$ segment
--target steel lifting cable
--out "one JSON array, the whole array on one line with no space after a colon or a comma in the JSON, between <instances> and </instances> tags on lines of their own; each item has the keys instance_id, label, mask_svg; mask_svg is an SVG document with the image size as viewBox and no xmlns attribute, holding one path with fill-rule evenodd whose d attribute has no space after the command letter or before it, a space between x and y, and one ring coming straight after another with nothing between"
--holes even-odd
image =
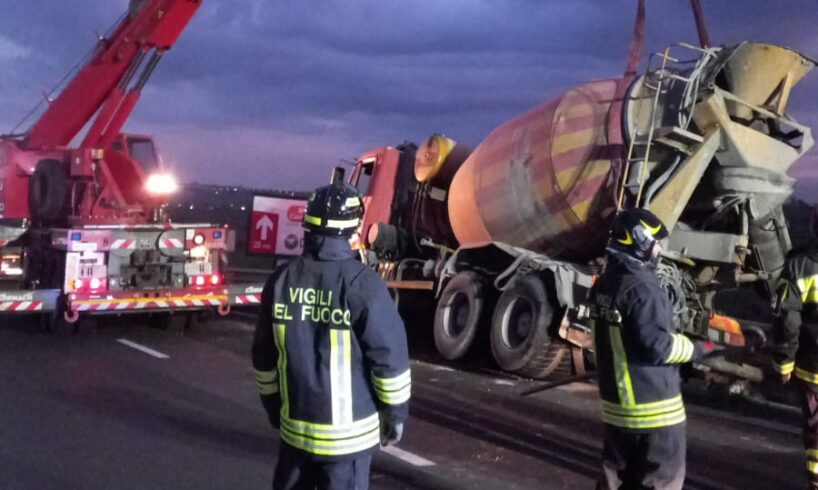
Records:
<instances>
[{"instance_id":1,"label":"steel lifting cable","mask_svg":"<svg viewBox=\"0 0 818 490\"><path fill-rule=\"evenodd\" d=\"M81 57L79 61L75 63L61 79L55 84L51 90L45 93L45 97L36 104L11 130L7 136L16 136L16 133L24 123L30 119L42 106L44 102L51 102L51 96L56 92L71 78L76 74L98 50L98 45L95 45L88 53ZM105 33L100 39L100 41L107 38L120 23L124 20L128 13L125 13L120 16Z\"/></svg>"}]
</instances>

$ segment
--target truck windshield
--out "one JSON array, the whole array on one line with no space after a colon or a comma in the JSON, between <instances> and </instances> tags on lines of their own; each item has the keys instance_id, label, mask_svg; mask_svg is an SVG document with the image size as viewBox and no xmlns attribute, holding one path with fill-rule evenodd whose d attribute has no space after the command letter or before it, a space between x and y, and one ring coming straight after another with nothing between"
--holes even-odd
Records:
<instances>
[{"instance_id":1,"label":"truck windshield","mask_svg":"<svg viewBox=\"0 0 818 490\"><path fill-rule=\"evenodd\" d=\"M353 180L352 185L357 188L358 191L361 196L366 196L371 182L371 179L374 166L374 162L372 163L359 163L357 168L353 175Z\"/></svg>"},{"instance_id":2,"label":"truck windshield","mask_svg":"<svg viewBox=\"0 0 818 490\"><path fill-rule=\"evenodd\" d=\"M147 171L154 170L159 166L153 141L149 139L134 139L128 138L128 152L131 158L138 161L143 169Z\"/></svg>"}]
</instances>

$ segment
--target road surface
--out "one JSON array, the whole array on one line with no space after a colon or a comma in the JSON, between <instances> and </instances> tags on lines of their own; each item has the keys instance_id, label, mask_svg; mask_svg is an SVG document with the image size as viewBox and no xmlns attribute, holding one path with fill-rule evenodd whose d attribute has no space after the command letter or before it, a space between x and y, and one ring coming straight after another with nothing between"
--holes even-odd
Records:
<instances>
[{"instance_id":1,"label":"road surface","mask_svg":"<svg viewBox=\"0 0 818 490\"><path fill-rule=\"evenodd\" d=\"M277 434L267 424L257 396L249 355L253 328L247 317L207 321L187 333L157 330L136 319L116 319L84 327L76 334L53 336L40 333L32 322L16 318L0 329L0 489L269 489L277 448ZM372 477L372 489L564 489L593 488L599 465L602 426L599 421L595 386L580 382L523 398L519 393L537 384L482 370L457 369L429 362L428 353L421 353L413 364L413 401L405 438L397 449L377 454ZM761 419L723 410L710 400L710 408L689 402L688 489L802 489L803 467L799 433L792 410Z\"/></svg>"}]
</instances>

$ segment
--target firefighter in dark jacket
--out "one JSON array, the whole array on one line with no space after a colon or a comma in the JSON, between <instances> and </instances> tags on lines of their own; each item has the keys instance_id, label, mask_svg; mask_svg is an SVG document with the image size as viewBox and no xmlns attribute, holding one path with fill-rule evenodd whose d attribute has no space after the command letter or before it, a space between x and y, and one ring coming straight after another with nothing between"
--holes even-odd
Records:
<instances>
[{"instance_id":1,"label":"firefighter in dark jacket","mask_svg":"<svg viewBox=\"0 0 818 490\"><path fill-rule=\"evenodd\" d=\"M775 314L773 329L773 341L775 345L773 367L780 375L783 383L787 383L794 372L802 395L803 439L806 456L806 466L808 478L811 488L818 489L818 310L818 246L818 241L815 237L816 223L813 223L813 243L799 251L792 253L787 259L776 291Z\"/></svg>"},{"instance_id":2,"label":"firefighter in dark jacket","mask_svg":"<svg viewBox=\"0 0 818 490\"><path fill-rule=\"evenodd\" d=\"M276 270L266 283L262 295L262 309L253 344L252 355L258 387L271 424L280 431L281 444L273 484L275 490L297 489L360 490L368 489L369 469L373 451L379 444L392 445L401 439L410 396L410 370L404 326L384 283L378 275L357 260L348 240L359 227L364 206L354 188L339 183L317 189L310 199L304 220L305 248L303 255Z\"/></svg>"},{"instance_id":3,"label":"firefighter in dark jacket","mask_svg":"<svg viewBox=\"0 0 818 490\"><path fill-rule=\"evenodd\" d=\"M668 236L668 230L655 215L641 208L619 211L614 223L608 247L608 261L605 269L592 288L590 313L594 331L599 385L605 434L603 453L603 479L598 488L621 489L681 489L684 483L686 454L685 410L681 395L679 365L691 361L703 353L705 344L697 344L681 334L674 332L671 306L668 295L659 284L656 269L662 248L661 241Z\"/></svg>"}]
</instances>

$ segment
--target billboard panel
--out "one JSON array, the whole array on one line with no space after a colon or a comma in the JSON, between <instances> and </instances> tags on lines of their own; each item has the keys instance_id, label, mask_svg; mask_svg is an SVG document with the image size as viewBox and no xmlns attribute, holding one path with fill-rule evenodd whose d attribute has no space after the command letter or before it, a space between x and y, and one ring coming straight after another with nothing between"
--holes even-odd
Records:
<instances>
[{"instance_id":1,"label":"billboard panel","mask_svg":"<svg viewBox=\"0 0 818 490\"><path fill-rule=\"evenodd\" d=\"M306 208L306 201L294 199L277 198L264 196L254 196L247 251L252 254L287 256L296 256L301 255L303 248L303 230L301 226Z\"/></svg>"}]
</instances>

